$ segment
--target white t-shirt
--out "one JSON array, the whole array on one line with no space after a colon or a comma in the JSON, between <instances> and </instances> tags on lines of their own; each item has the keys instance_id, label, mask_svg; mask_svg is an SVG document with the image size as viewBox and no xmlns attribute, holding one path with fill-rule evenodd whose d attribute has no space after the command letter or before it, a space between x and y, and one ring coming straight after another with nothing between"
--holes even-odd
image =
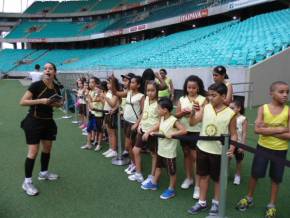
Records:
<instances>
[{"instance_id":1,"label":"white t-shirt","mask_svg":"<svg viewBox=\"0 0 290 218\"><path fill-rule=\"evenodd\" d=\"M141 114L141 99L142 99L144 95L142 93L138 93L134 95L132 95L132 91L129 91L127 95L126 102L126 104L124 108L124 120L128 121L126 122L135 123L138 119L138 118Z\"/></svg>"},{"instance_id":2,"label":"white t-shirt","mask_svg":"<svg viewBox=\"0 0 290 218\"><path fill-rule=\"evenodd\" d=\"M42 78L43 72L39 72L33 71L35 72L31 72L29 73L32 80L32 82L40 81Z\"/></svg>"}]
</instances>

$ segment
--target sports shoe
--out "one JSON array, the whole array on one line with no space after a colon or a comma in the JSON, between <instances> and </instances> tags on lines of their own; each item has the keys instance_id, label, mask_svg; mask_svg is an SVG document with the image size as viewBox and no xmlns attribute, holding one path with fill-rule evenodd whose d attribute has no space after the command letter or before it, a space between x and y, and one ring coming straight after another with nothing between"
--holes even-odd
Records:
<instances>
[{"instance_id":1,"label":"sports shoe","mask_svg":"<svg viewBox=\"0 0 290 218\"><path fill-rule=\"evenodd\" d=\"M237 204L236 207L237 210L244 211L248 209L249 207L253 205L253 200L250 201L247 197L242 198Z\"/></svg>"},{"instance_id":2,"label":"sports shoe","mask_svg":"<svg viewBox=\"0 0 290 218\"><path fill-rule=\"evenodd\" d=\"M109 153L106 155L104 156L107 158L112 158L117 156L117 152L115 150L111 150L110 153Z\"/></svg>"},{"instance_id":3,"label":"sports shoe","mask_svg":"<svg viewBox=\"0 0 290 218\"><path fill-rule=\"evenodd\" d=\"M140 173L136 173L135 171L135 173L129 176L128 177L129 180L132 181L136 181L140 183L144 181L143 175Z\"/></svg>"},{"instance_id":4,"label":"sports shoe","mask_svg":"<svg viewBox=\"0 0 290 218\"><path fill-rule=\"evenodd\" d=\"M166 189L160 196L161 199L166 200L174 197L176 194L175 190L171 189Z\"/></svg>"},{"instance_id":5,"label":"sports shoe","mask_svg":"<svg viewBox=\"0 0 290 218\"><path fill-rule=\"evenodd\" d=\"M195 205L192 206L187 212L191 214L197 214L203 211L204 210L206 210L208 206L207 205L206 203L204 206L202 205L198 202L196 202Z\"/></svg>"},{"instance_id":6,"label":"sports shoe","mask_svg":"<svg viewBox=\"0 0 290 218\"><path fill-rule=\"evenodd\" d=\"M143 185L149 182L152 182L153 176L152 175L148 175L148 177L142 182L142 186Z\"/></svg>"},{"instance_id":7,"label":"sports shoe","mask_svg":"<svg viewBox=\"0 0 290 218\"><path fill-rule=\"evenodd\" d=\"M219 210L219 205L217 203L213 202L212 201L212 205L210 209L209 214L211 216L218 216Z\"/></svg>"},{"instance_id":8,"label":"sports shoe","mask_svg":"<svg viewBox=\"0 0 290 218\"><path fill-rule=\"evenodd\" d=\"M276 216L277 211L275 207L267 207L265 214L265 218L275 218Z\"/></svg>"},{"instance_id":9,"label":"sports shoe","mask_svg":"<svg viewBox=\"0 0 290 218\"><path fill-rule=\"evenodd\" d=\"M82 135L87 136L88 135L87 131L83 131L82 134Z\"/></svg>"},{"instance_id":10,"label":"sports shoe","mask_svg":"<svg viewBox=\"0 0 290 218\"><path fill-rule=\"evenodd\" d=\"M136 167L133 163L131 167L126 173L129 175L131 175L135 173L136 171Z\"/></svg>"},{"instance_id":11,"label":"sports shoe","mask_svg":"<svg viewBox=\"0 0 290 218\"><path fill-rule=\"evenodd\" d=\"M157 184L153 184L151 181L143 185L141 185L141 188L144 190L154 190L154 191L158 189L158 185Z\"/></svg>"},{"instance_id":12,"label":"sports shoe","mask_svg":"<svg viewBox=\"0 0 290 218\"><path fill-rule=\"evenodd\" d=\"M88 144L84 144L86 145L81 146L81 149L90 149L88 150L92 149L92 145Z\"/></svg>"},{"instance_id":13,"label":"sports shoe","mask_svg":"<svg viewBox=\"0 0 290 218\"><path fill-rule=\"evenodd\" d=\"M112 151L112 149L110 147L108 150L102 153L102 155L106 156L106 155Z\"/></svg>"},{"instance_id":14,"label":"sports shoe","mask_svg":"<svg viewBox=\"0 0 290 218\"><path fill-rule=\"evenodd\" d=\"M240 185L240 181L241 179L239 175L235 175L233 183L235 185Z\"/></svg>"},{"instance_id":15,"label":"sports shoe","mask_svg":"<svg viewBox=\"0 0 290 218\"><path fill-rule=\"evenodd\" d=\"M101 145L97 144L94 150L94 151L98 151L101 150L102 146L101 148Z\"/></svg>"},{"instance_id":16,"label":"sports shoe","mask_svg":"<svg viewBox=\"0 0 290 218\"><path fill-rule=\"evenodd\" d=\"M129 155L128 151L126 150L124 150L122 154L123 157L128 157Z\"/></svg>"},{"instance_id":17,"label":"sports shoe","mask_svg":"<svg viewBox=\"0 0 290 218\"><path fill-rule=\"evenodd\" d=\"M196 187L195 185L193 195L193 199L194 199L198 200L200 195L200 189L197 185Z\"/></svg>"},{"instance_id":18,"label":"sports shoe","mask_svg":"<svg viewBox=\"0 0 290 218\"><path fill-rule=\"evenodd\" d=\"M131 168L133 165L134 164L129 164L129 166L123 171L127 173Z\"/></svg>"},{"instance_id":19,"label":"sports shoe","mask_svg":"<svg viewBox=\"0 0 290 218\"><path fill-rule=\"evenodd\" d=\"M49 180L51 181L56 180L60 177L56 174L48 172L44 174L40 172L38 178L38 180Z\"/></svg>"},{"instance_id":20,"label":"sports shoe","mask_svg":"<svg viewBox=\"0 0 290 218\"><path fill-rule=\"evenodd\" d=\"M193 186L193 180L191 180L187 178L183 181L183 182L181 186L182 189L188 189L192 184Z\"/></svg>"},{"instance_id":21,"label":"sports shoe","mask_svg":"<svg viewBox=\"0 0 290 218\"><path fill-rule=\"evenodd\" d=\"M38 194L39 193L37 189L33 184L31 181L31 183L23 182L22 187L22 188L26 193L26 194L30 196L34 196Z\"/></svg>"}]
</instances>

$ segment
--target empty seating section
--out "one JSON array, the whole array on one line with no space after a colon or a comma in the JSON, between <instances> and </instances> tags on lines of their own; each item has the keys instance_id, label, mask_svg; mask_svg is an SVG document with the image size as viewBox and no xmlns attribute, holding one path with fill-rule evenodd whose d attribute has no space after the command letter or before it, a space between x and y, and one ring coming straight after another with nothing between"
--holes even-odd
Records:
<instances>
[{"instance_id":1,"label":"empty seating section","mask_svg":"<svg viewBox=\"0 0 290 218\"><path fill-rule=\"evenodd\" d=\"M273 55L290 46L290 9L285 9L280 11L259 15L248 19L244 21L232 21L186 31L155 39L146 40L139 42L125 45L95 49L79 50L53 50L38 54L31 51L15 50L5 50L0 52L1 68L9 69L16 65L16 61L22 58L26 59L35 57L35 61L28 64L18 66L15 70L28 70L32 69L35 63L43 64L47 61L51 61L56 63L60 70L68 71L79 70L92 70L104 66L111 68L132 68L163 67L174 68L212 66L221 64L235 66L248 66L265 59Z\"/></svg>"},{"instance_id":2,"label":"empty seating section","mask_svg":"<svg viewBox=\"0 0 290 218\"><path fill-rule=\"evenodd\" d=\"M6 37L7 39L24 38L55 38L74 37L82 35L90 35L96 33L102 32L111 24L111 20L108 19L106 20L87 22L40 22L24 21L10 32Z\"/></svg>"},{"instance_id":3,"label":"empty seating section","mask_svg":"<svg viewBox=\"0 0 290 218\"><path fill-rule=\"evenodd\" d=\"M61 1L53 11L53 13L71 13L87 11L92 7L92 3L87 1L63 1L62 3Z\"/></svg>"},{"instance_id":4,"label":"empty seating section","mask_svg":"<svg viewBox=\"0 0 290 218\"><path fill-rule=\"evenodd\" d=\"M60 3L57 1L46 1L44 2L36 1L23 13L30 14L36 14L43 13L47 12L52 13L54 8Z\"/></svg>"},{"instance_id":5,"label":"empty seating section","mask_svg":"<svg viewBox=\"0 0 290 218\"><path fill-rule=\"evenodd\" d=\"M11 50L7 49L9 50L2 50L0 53L0 73L4 73L10 70L11 70L17 66L18 66L19 62L22 60L31 53L34 51L30 50Z\"/></svg>"}]
</instances>

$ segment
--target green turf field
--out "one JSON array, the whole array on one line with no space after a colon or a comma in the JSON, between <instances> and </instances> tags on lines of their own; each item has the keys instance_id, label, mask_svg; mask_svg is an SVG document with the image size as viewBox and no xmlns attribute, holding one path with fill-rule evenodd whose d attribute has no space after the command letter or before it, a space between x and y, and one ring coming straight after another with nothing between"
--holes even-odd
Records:
<instances>
[{"instance_id":1,"label":"green turf field","mask_svg":"<svg viewBox=\"0 0 290 218\"><path fill-rule=\"evenodd\" d=\"M167 187L168 181L165 171L158 191L145 191L141 189L139 184L128 180L123 167L113 166L110 161L94 151L82 151L79 146L85 143L85 138L80 133L80 129L73 125L70 120L57 120L59 134L53 150L50 168L51 171L56 172L62 176L60 180L53 182L41 182L35 179L40 167L38 158L35 166L34 175L34 183L39 189L40 195L36 197L27 197L21 189L24 173L24 161L27 150L23 132L20 128L20 121L24 118L28 108L20 107L18 103L26 88L17 81L1 80L0 85L0 167L0 218L18 218L23 217L34 218L53 217L57 218L64 217L74 218L87 217L167 217L191 217L186 212L195 202L192 198L192 190L180 190L180 185L184 178L182 154L180 148L178 154L178 185L176 198L165 201L160 199L159 195ZM263 217L265 207L268 202L270 184L268 179L261 180L257 189L254 207L243 213L236 211L234 207L239 198L246 194L247 183L252 158L252 154L247 154L244 164L242 183L239 187L232 185L234 170L234 163L231 167L228 190L227 213L228 217L249 217L254 218ZM290 181L289 169L286 169L284 182L281 186L278 208L278 218L288 218L290 213L289 203L290 199L290 192L288 188ZM144 174L148 174L150 167L150 155L144 155ZM256 138L253 132L253 125L249 127L249 144L255 146ZM255 110L247 112L249 123L253 123L255 115ZM193 217L205 217L208 212L204 212ZM62 113L56 112L55 118L61 117Z\"/></svg>"}]
</instances>

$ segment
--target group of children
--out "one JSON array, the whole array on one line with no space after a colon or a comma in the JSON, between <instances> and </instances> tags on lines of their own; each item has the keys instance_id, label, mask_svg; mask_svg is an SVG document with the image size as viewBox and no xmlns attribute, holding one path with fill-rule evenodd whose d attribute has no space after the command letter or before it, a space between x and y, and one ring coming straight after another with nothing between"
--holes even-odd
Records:
<instances>
[{"instance_id":1,"label":"group of children","mask_svg":"<svg viewBox=\"0 0 290 218\"><path fill-rule=\"evenodd\" d=\"M159 92L169 87L164 78L158 74L147 80L142 77L130 73L122 76L122 87L118 84L118 80L112 75L105 83L92 76L89 81L89 92L80 80L78 81L79 89L77 93L80 100L80 112L83 128L86 122L85 113L81 107L85 102L88 106L87 137L87 143L80 148L91 149L93 145L98 152L101 148L101 141L104 135L104 126L108 135L109 149L102 154L106 157L115 157L117 153L116 121L119 107L122 115L122 128L124 132L125 151L130 157L131 163L125 170L129 180L140 182L143 190L157 190L162 168L166 168L170 179L168 188L160 195L160 199L168 199L176 196L176 166L177 146L181 144L184 156L185 179L181 185L181 189L187 189L194 185L193 198L199 200L187 211L192 214L196 214L208 208L207 196L210 179L214 182L214 193L209 214L215 217L219 212L220 186L219 182L221 153L221 142L215 141L198 140L196 136L220 136L224 134L230 134L232 140L242 143L246 143L247 133L247 120L244 114L243 103L238 99L233 99L233 89L231 84L227 79L226 67L218 66L213 69L213 77L214 83L205 91L203 81L197 76L192 75L185 80L183 88L183 96L178 99L175 115L172 113L173 109L172 96L159 96ZM260 107L255 125L255 132L260 135L257 150L275 155L285 159L288 147L290 121L289 117L290 113L287 104L289 89L287 84L283 82L277 82L272 84L270 91L273 101ZM253 195L258 178L264 177L269 161L261 156L258 151L253 160L251 177L248 195L237 203L237 209L243 211L253 204ZM284 166L271 161L270 174L272 181L271 200L267 208L265 217L275 217L276 212L275 205L279 184L282 180ZM231 145L227 153L230 159L234 156L237 162L236 172L233 183L239 186L241 179L241 166L244 155L244 151ZM151 173L145 180L142 171L141 150L150 150L152 157ZM176 140L176 136L192 137L192 140ZM160 74L165 71L161 70Z\"/></svg>"}]
</instances>

